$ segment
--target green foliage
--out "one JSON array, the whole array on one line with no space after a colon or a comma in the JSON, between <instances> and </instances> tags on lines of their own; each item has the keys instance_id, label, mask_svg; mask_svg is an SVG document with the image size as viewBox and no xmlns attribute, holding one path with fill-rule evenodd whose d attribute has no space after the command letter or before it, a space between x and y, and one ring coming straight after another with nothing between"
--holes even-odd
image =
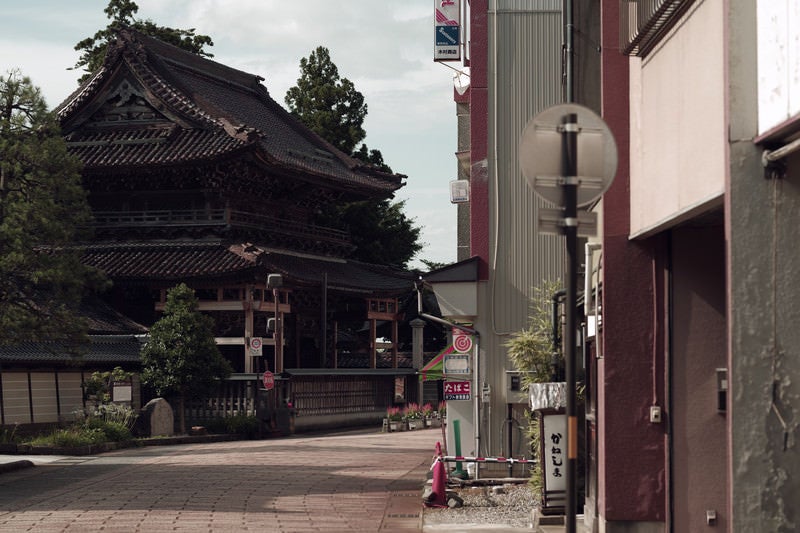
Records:
<instances>
[{"instance_id":1,"label":"green foliage","mask_svg":"<svg viewBox=\"0 0 800 533\"><path fill-rule=\"evenodd\" d=\"M124 422L107 421L100 418L89 418L84 426L85 429L98 430L102 432L104 436L104 441L119 442L127 441L132 439L131 429Z\"/></svg>"},{"instance_id":2,"label":"green foliage","mask_svg":"<svg viewBox=\"0 0 800 533\"><path fill-rule=\"evenodd\" d=\"M81 264L79 250L70 245L87 238L91 214L80 176L80 162L68 153L55 116L49 112L38 88L17 71L0 77L0 251L0 343L15 343L39 337L71 345L75 349L85 339L86 322L76 316L85 289L101 290L106 282L100 273Z\"/></svg>"},{"instance_id":3,"label":"green foliage","mask_svg":"<svg viewBox=\"0 0 800 533\"><path fill-rule=\"evenodd\" d=\"M100 372L100 371L93 372L91 376L84 382L84 393L85 397L96 397L101 403L105 404L111 401L112 386L114 382L121 382L130 381L133 376L133 372L128 372L117 366L111 371Z\"/></svg>"},{"instance_id":4,"label":"green foliage","mask_svg":"<svg viewBox=\"0 0 800 533\"><path fill-rule=\"evenodd\" d=\"M228 417L215 417L202 423L210 433L219 434L223 433L240 435L249 439L258 437L260 433L260 423L258 418L251 415L240 414Z\"/></svg>"},{"instance_id":5,"label":"green foliage","mask_svg":"<svg viewBox=\"0 0 800 533\"><path fill-rule=\"evenodd\" d=\"M181 429L185 432L185 425L183 405L187 399L203 396L211 392L218 380L227 378L232 370L230 364L224 359L215 343L212 318L198 311L198 301L192 289L182 283L168 291L163 316L150 328L150 336L141 353L142 367L141 381L150 386L160 395L178 394L181 400Z\"/></svg>"},{"instance_id":6,"label":"green foliage","mask_svg":"<svg viewBox=\"0 0 800 533\"><path fill-rule=\"evenodd\" d=\"M310 129L332 144L346 154L352 154L357 144L365 138L366 134L362 126L367 113L367 107L363 94L358 91L350 80L340 77L337 66L331 60L329 50L320 45L306 58L302 58L300 63L301 75L297 81L297 85L290 88L285 95L285 101L291 113Z\"/></svg>"},{"instance_id":7,"label":"green foliage","mask_svg":"<svg viewBox=\"0 0 800 533\"><path fill-rule=\"evenodd\" d=\"M160 26L148 19L138 20L134 16L139 10L138 4L131 0L110 0L104 11L111 22L106 28L98 31L93 36L82 40L75 45L74 50L81 52L79 59L73 68L78 69L82 68L87 72L82 77L80 81L84 80L101 66L104 60L108 44L115 38L115 32L122 28L131 28L142 33L204 57L214 57L204 50L204 46L213 46L213 41L209 36L196 34L194 28L186 30Z\"/></svg>"},{"instance_id":8,"label":"green foliage","mask_svg":"<svg viewBox=\"0 0 800 533\"><path fill-rule=\"evenodd\" d=\"M522 386L526 391L531 383L542 383L551 381L553 373L553 358L556 348L553 341L552 314L552 297L562 286L557 282L544 282L534 289L528 327L513 334L506 344L508 357L522 376ZM539 419L528 412L528 423L526 435L531 445L532 457L535 461L531 474L530 486L540 494L543 487L543 479L539 443L540 428ZM563 355L559 353L557 357L563 361Z\"/></svg>"},{"instance_id":9,"label":"green foliage","mask_svg":"<svg viewBox=\"0 0 800 533\"><path fill-rule=\"evenodd\" d=\"M525 390L532 383L539 383L551 381L553 370L552 363L555 350L552 337L552 327L551 308L552 296L559 288L559 284L552 282L545 282L535 289L532 301L532 309L527 328L513 334L510 339L505 345L508 350L508 357L515 367L522 375L522 384Z\"/></svg>"},{"instance_id":10,"label":"green foliage","mask_svg":"<svg viewBox=\"0 0 800 533\"><path fill-rule=\"evenodd\" d=\"M51 433L36 437L27 442L29 444L33 446L46 447L76 447L102 443L107 441L104 431L98 428L75 427L55 430Z\"/></svg>"},{"instance_id":11,"label":"green foliage","mask_svg":"<svg viewBox=\"0 0 800 533\"><path fill-rule=\"evenodd\" d=\"M105 403L97 406L87 412L79 411L73 429L88 431L100 431L104 436L103 441L120 442L131 440L132 436L131 430L139 416L132 408L126 405L113 403ZM114 371L119 371L124 374L119 367Z\"/></svg>"},{"instance_id":12,"label":"green foliage","mask_svg":"<svg viewBox=\"0 0 800 533\"><path fill-rule=\"evenodd\" d=\"M259 420L255 416L240 414L225 418L225 426L227 433L240 435L250 439L257 437L260 431L260 425Z\"/></svg>"},{"instance_id":13,"label":"green foliage","mask_svg":"<svg viewBox=\"0 0 800 533\"><path fill-rule=\"evenodd\" d=\"M386 173L392 173L392 169L386 164L380 151L376 149L369 149L367 145L364 142L357 151L353 152L353 157L371 165Z\"/></svg>"},{"instance_id":14,"label":"green foliage","mask_svg":"<svg viewBox=\"0 0 800 533\"><path fill-rule=\"evenodd\" d=\"M6 444L15 443L18 441L18 437L17 433L18 425L16 424L11 428L3 428L0 432L0 444Z\"/></svg>"},{"instance_id":15,"label":"green foliage","mask_svg":"<svg viewBox=\"0 0 800 533\"><path fill-rule=\"evenodd\" d=\"M414 220L406 217L403 211L404 201L392 203L387 199L354 202L338 206L327 206L326 210L320 214L320 224L350 232L353 244L357 247L352 258L368 263L404 267L423 248L418 239L422 228L414 225Z\"/></svg>"},{"instance_id":16,"label":"green foliage","mask_svg":"<svg viewBox=\"0 0 800 533\"><path fill-rule=\"evenodd\" d=\"M392 172L378 149L370 149L363 143L357 151L355 148L367 136L362 126L367 113L367 106L363 96L347 78L341 78L327 48L320 46L300 62L301 76L297 81L297 85L287 91L285 101L291 113L305 125L344 153L371 165L385 172ZM342 205L327 205L319 216L318 224L347 231L351 234L356 249L351 258L368 263L404 267L423 247L418 241L421 229L403 213L404 202L391 203L388 199L374 199Z\"/></svg>"},{"instance_id":17,"label":"green foliage","mask_svg":"<svg viewBox=\"0 0 800 533\"><path fill-rule=\"evenodd\" d=\"M525 411L529 422L526 431L526 436L531 444L531 457L534 461L531 471L531 477L529 483L532 489L540 495L544 488L544 481L542 465L541 449L539 445L540 439L540 421L538 417L534 416L529 411Z\"/></svg>"},{"instance_id":18,"label":"green foliage","mask_svg":"<svg viewBox=\"0 0 800 533\"><path fill-rule=\"evenodd\" d=\"M421 259L421 261L426 268L428 272L434 271L449 265L453 263L437 262L425 259Z\"/></svg>"}]
</instances>

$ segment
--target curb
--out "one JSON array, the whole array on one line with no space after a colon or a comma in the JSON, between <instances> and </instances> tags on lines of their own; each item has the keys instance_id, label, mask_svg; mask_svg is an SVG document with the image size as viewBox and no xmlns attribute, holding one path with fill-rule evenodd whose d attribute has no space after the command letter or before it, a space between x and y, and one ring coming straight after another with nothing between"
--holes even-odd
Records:
<instances>
[{"instance_id":1,"label":"curb","mask_svg":"<svg viewBox=\"0 0 800 533\"><path fill-rule=\"evenodd\" d=\"M7 463L0 464L0 474L4 473L11 472L35 466L33 462L29 460L20 460Z\"/></svg>"}]
</instances>

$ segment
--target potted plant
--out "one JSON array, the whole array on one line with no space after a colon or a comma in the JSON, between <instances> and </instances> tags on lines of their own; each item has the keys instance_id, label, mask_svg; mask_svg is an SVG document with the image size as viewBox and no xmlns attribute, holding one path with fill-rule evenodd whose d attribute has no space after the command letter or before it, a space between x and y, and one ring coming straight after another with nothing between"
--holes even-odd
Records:
<instances>
[{"instance_id":1,"label":"potted plant","mask_svg":"<svg viewBox=\"0 0 800 533\"><path fill-rule=\"evenodd\" d=\"M437 411L439 420L440 420L442 424L446 423L447 408L446 401L441 401L438 406L438 410Z\"/></svg>"},{"instance_id":2,"label":"potted plant","mask_svg":"<svg viewBox=\"0 0 800 533\"><path fill-rule=\"evenodd\" d=\"M407 422L409 431L410 430L421 428L423 423L422 418L422 412L420 407L417 403L411 402L405 407L403 411L404 417Z\"/></svg>"},{"instance_id":3,"label":"potted plant","mask_svg":"<svg viewBox=\"0 0 800 533\"><path fill-rule=\"evenodd\" d=\"M387 419L388 423L389 431L398 431L401 422L403 417L403 413L399 407L387 407Z\"/></svg>"},{"instance_id":4,"label":"potted plant","mask_svg":"<svg viewBox=\"0 0 800 533\"><path fill-rule=\"evenodd\" d=\"M429 403L425 403L421 409L425 427L432 427L434 419L434 411L432 405Z\"/></svg>"}]
</instances>

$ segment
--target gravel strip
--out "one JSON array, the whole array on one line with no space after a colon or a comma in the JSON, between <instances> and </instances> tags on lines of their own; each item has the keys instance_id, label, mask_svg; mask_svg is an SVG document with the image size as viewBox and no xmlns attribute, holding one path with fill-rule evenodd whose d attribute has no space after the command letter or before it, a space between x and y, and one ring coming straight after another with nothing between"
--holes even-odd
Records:
<instances>
[{"instance_id":1,"label":"gravel strip","mask_svg":"<svg viewBox=\"0 0 800 533\"><path fill-rule=\"evenodd\" d=\"M448 487L448 492L452 491L464 500L464 506L459 508L424 508L424 525L453 524L478 524L505 525L509 527L526 528L531 527L532 511L538 504L537 498L527 483L505 484L456 488Z\"/></svg>"}]
</instances>

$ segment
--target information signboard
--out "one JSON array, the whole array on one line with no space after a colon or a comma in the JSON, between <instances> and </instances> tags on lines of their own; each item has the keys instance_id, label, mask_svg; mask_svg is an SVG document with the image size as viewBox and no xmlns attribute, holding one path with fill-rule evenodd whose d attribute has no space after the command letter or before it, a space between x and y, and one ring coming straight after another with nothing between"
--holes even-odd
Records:
<instances>
[{"instance_id":1,"label":"information signboard","mask_svg":"<svg viewBox=\"0 0 800 533\"><path fill-rule=\"evenodd\" d=\"M444 401L465 400L471 400L471 383L468 381L446 381L443 383Z\"/></svg>"}]
</instances>

